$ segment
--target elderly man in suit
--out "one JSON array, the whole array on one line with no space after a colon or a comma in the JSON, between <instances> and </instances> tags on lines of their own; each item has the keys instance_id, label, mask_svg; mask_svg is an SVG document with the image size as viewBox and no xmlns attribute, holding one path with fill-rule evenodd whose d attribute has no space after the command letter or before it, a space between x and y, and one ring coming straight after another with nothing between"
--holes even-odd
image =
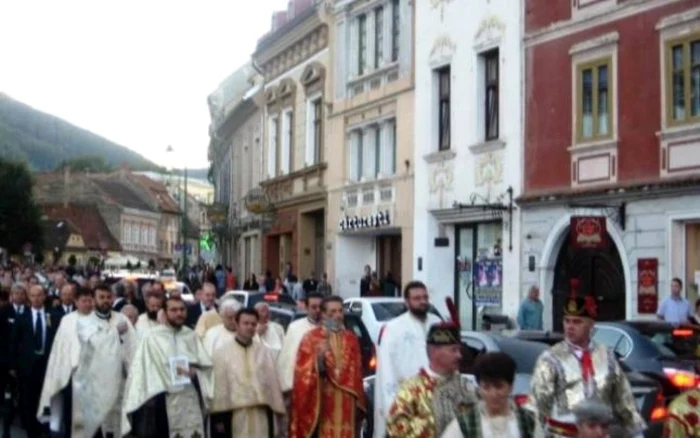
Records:
<instances>
[{"instance_id":1,"label":"elderly man in suit","mask_svg":"<svg viewBox=\"0 0 700 438\"><path fill-rule=\"evenodd\" d=\"M10 347L10 374L18 379L20 413L23 427L30 437L42 437L48 432L46 427L39 423L37 419L37 413L41 391L51 348L56 330L55 322L45 305L47 295L43 286L36 284L30 287L28 295L30 308L25 310L16 320L13 328Z\"/></svg>"}]
</instances>

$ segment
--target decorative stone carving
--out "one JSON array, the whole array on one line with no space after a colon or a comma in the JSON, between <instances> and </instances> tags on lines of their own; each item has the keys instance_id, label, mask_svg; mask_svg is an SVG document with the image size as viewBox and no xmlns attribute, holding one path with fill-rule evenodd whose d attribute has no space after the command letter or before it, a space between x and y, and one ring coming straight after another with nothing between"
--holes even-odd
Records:
<instances>
[{"instance_id":1,"label":"decorative stone carving","mask_svg":"<svg viewBox=\"0 0 700 438\"><path fill-rule=\"evenodd\" d=\"M445 208L446 199L445 198L445 193L452 192L453 188L454 175L452 162L447 162L443 161L433 167L430 183L430 192L432 199L436 194L438 198L438 208Z\"/></svg>"},{"instance_id":2,"label":"decorative stone carving","mask_svg":"<svg viewBox=\"0 0 700 438\"><path fill-rule=\"evenodd\" d=\"M444 12L447 4L452 2L454 0L430 0L432 9L440 9L440 13L441 21L445 20L444 19Z\"/></svg>"},{"instance_id":3,"label":"decorative stone carving","mask_svg":"<svg viewBox=\"0 0 700 438\"><path fill-rule=\"evenodd\" d=\"M502 151L490 152L481 154L476 157L476 162L475 183L476 187L486 187L488 195L492 192L492 187L497 184L501 183L503 180L503 158Z\"/></svg>"},{"instance_id":4,"label":"decorative stone carving","mask_svg":"<svg viewBox=\"0 0 700 438\"><path fill-rule=\"evenodd\" d=\"M457 46L456 42L447 34L444 34L437 37L433 44L429 57L430 65L434 67L442 65L446 65L451 62L453 54L455 53Z\"/></svg>"},{"instance_id":5,"label":"decorative stone carving","mask_svg":"<svg viewBox=\"0 0 700 438\"><path fill-rule=\"evenodd\" d=\"M503 38L505 33L506 27L505 23L496 15L490 15L481 22L474 38L474 45L476 50L479 51L492 47L497 46Z\"/></svg>"}]
</instances>

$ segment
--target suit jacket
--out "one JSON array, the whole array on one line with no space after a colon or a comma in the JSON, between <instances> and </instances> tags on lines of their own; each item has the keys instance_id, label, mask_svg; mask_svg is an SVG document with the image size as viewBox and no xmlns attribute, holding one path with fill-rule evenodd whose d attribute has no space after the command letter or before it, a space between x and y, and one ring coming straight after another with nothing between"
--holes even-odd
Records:
<instances>
[{"instance_id":1,"label":"suit jacket","mask_svg":"<svg viewBox=\"0 0 700 438\"><path fill-rule=\"evenodd\" d=\"M55 335L57 327L57 325L49 310L45 308L44 317L46 318L45 331L45 335L44 354L40 356L36 354L34 342L34 326L31 308L25 308L24 313L16 318L12 332L11 342L10 346L11 350L9 357L9 368L17 371L18 375L29 375L32 371L37 359L43 358L48 359Z\"/></svg>"},{"instance_id":2,"label":"suit jacket","mask_svg":"<svg viewBox=\"0 0 700 438\"><path fill-rule=\"evenodd\" d=\"M11 340L12 332L17 316L14 306L12 304L8 304L0 307L0 368L8 368L10 363L11 345ZM28 307L24 306L25 311L27 311Z\"/></svg>"},{"instance_id":3,"label":"suit jacket","mask_svg":"<svg viewBox=\"0 0 700 438\"><path fill-rule=\"evenodd\" d=\"M52 318L52 323L56 322L55 323L55 326L58 327L63 317L67 314L64 309L63 304L60 304L56 307L54 307L49 310L50 313ZM75 305L72 305L72 309L71 312L75 311L76 310Z\"/></svg>"},{"instance_id":4,"label":"suit jacket","mask_svg":"<svg viewBox=\"0 0 700 438\"><path fill-rule=\"evenodd\" d=\"M185 325L192 329L195 327L199 318L202 314L202 308L201 303L196 303L189 306L187 310L187 316L186 320ZM213 308L218 310L218 306L214 305Z\"/></svg>"}]
</instances>

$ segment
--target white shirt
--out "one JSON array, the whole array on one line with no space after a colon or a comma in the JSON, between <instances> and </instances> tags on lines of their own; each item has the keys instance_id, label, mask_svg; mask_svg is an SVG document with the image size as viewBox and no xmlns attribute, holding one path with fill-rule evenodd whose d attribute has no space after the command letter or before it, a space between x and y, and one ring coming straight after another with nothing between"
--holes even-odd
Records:
<instances>
[{"instance_id":1,"label":"white shirt","mask_svg":"<svg viewBox=\"0 0 700 438\"><path fill-rule=\"evenodd\" d=\"M73 310L71 305L62 305L63 308L65 313L67 314L71 312Z\"/></svg>"},{"instance_id":2,"label":"white shirt","mask_svg":"<svg viewBox=\"0 0 700 438\"><path fill-rule=\"evenodd\" d=\"M46 314L44 308L38 309L32 308L32 328L34 329L36 326L37 318L40 318L40 322L42 329L42 348L40 352L43 353L45 348L46 340Z\"/></svg>"},{"instance_id":3,"label":"white shirt","mask_svg":"<svg viewBox=\"0 0 700 438\"><path fill-rule=\"evenodd\" d=\"M13 304L14 308L16 314L20 315L23 314L24 310L24 305L21 305Z\"/></svg>"}]
</instances>

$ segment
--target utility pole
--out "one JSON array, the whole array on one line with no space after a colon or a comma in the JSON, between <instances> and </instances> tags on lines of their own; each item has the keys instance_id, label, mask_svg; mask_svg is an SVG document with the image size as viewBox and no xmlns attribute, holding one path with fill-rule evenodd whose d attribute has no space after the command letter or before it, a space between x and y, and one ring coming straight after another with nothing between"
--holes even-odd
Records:
<instances>
[{"instance_id":1,"label":"utility pole","mask_svg":"<svg viewBox=\"0 0 700 438\"><path fill-rule=\"evenodd\" d=\"M182 227L183 235L182 262L182 268L184 273L187 266L188 234L188 219L187 215L188 207L188 170L186 166L184 168L184 185L183 208L183 223Z\"/></svg>"}]
</instances>

